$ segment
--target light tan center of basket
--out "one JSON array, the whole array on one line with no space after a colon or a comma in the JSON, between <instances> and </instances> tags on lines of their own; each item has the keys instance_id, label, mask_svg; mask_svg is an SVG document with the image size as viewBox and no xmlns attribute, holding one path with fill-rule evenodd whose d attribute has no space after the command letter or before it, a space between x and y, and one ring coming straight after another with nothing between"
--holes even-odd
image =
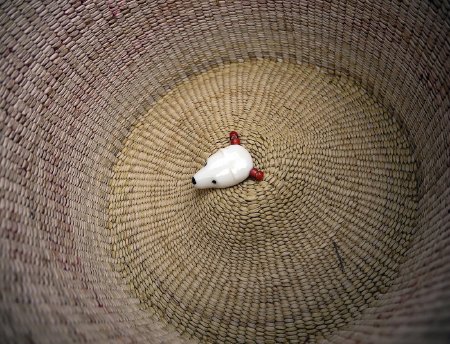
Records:
<instances>
[{"instance_id":1,"label":"light tan center of basket","mask_svg":"<svg viewBox=\"0 0 450 344\"><path fill-rule=\"evenodd\" d=\"M158 101L136 125L119 156L111 182L110 221L112 252L117 268L145 309L175 326L179 331L207 341L231 342L314 341L353 321L387 289L407 248L415 218L416 200L415 170L407 142L395 120L362 90L344 78L330 76L312 67L265 61L255 61L223 66L187 80ZM243 145L250 151L258 168L264 170L266 177L263 182L247 181L228 189L196 190L191 183L191 177L215 150L228 145L227 135L230 130L239 131Z\"/></svg>"}]
</instances>

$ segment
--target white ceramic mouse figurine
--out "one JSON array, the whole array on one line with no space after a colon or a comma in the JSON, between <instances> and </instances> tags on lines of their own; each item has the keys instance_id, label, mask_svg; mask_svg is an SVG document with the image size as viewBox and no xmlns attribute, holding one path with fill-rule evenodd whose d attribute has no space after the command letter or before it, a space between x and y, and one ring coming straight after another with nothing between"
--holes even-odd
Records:
<instances>
[{"instance_id":1,"label":"white ceramic mouse figurine","mask_svg":"<svg viewBox=\"0 0 450 344\"><path fill-rule=\"evenodd\" d=\"M206 188L224 188L233 186L245 180L250 176L259 181L263 180L264 176L263 172L253 167L253 162L250 153L244 147L240 146L240 140L237 132L233 131L230 134L230 146L221 149L208 158L205 166L196 173L192 178L192 182L195 188L203 189Z\"/></svg>"}]
</instances>

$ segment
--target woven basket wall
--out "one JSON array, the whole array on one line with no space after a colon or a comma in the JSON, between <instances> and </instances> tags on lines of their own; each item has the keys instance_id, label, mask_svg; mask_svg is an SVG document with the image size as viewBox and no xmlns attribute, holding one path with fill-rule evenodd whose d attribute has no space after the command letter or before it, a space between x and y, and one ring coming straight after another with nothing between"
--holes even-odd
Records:
<instances>
[{"instance_id":1,"label":"woven basket wall","mask_svg":"<svg viewBox=\"0 0 450 344\"><path fill-rule=\"evenodd\" d=\"M450 5L449 1L349 1L202 1L60 0L56 1L4 1L0 3L0 229L0 342L35 343L177 343L188 342L265 343L449 343L450 339ZM235 129L265 175L263 182L248 180L230 189L194 190L190 178L214 151L227 145L227 134Z\"/></svg>"}]
</instances>

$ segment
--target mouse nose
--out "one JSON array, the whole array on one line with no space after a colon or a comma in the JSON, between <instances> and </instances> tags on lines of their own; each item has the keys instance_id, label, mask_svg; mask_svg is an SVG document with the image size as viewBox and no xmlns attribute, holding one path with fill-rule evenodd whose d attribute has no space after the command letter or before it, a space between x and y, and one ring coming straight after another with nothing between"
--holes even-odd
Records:
<instances>
[{"instance_id":1,"label":"mouse nose","mask_svg":"<svg viewBox=\"0 0 450 344\"><path fill-rule=\"evenodd\" d=\"M192 182L195 186L196 182L196 181L194 177L192 177Z\"/></svg>"}]
</instances>

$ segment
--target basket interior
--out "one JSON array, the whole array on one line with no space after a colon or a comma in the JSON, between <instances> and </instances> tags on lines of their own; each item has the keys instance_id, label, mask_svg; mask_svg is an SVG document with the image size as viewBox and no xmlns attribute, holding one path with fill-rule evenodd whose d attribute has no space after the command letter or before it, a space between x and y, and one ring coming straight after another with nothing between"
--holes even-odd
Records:
<instances>
[{"instance_id":1,"label":"basket interior","mask_svg":"<svg viewBox=\"0 0 450 344\"><path fill-rule=\"evenodd\" d=\"M0 168L1 274L0 284L1 334L6 341L65 342L307 342L445 342L449 335L450 284L449 253L450 165L449 70L450 40L448 1L310 2L287 1L213 2L139 2L129 1L43 2L1 2ZM263 183L249 180L231 189L196 191L189 180L213 151L227 145L227 132L237 129L258 166L267 173Z\"/></svg>"}]
</instances>

